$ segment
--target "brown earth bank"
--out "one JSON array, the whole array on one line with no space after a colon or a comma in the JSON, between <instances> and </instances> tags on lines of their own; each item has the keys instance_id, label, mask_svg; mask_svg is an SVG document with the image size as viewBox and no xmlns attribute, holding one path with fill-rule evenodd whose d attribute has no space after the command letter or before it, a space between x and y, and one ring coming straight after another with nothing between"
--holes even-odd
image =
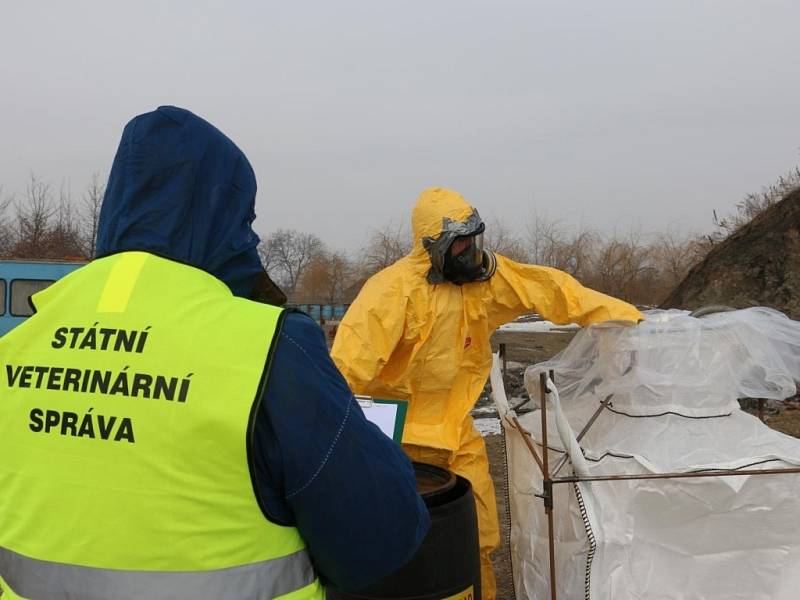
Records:
<instances>
[{"instance_id":1,"label":"brown earth bank","mask_svg":"<svg viewBox=\"0 0 800 600\"><path fill-rule=\"evenodd\" d=\"M703 261L691 269L687 276L662 304L662 308L681 308L693 310L706 305L725 305L737 308L756 306L768 306L778 309L794 319L800 318L800 189L796 189L712 249Z\"/></svg>"}]
</instances>

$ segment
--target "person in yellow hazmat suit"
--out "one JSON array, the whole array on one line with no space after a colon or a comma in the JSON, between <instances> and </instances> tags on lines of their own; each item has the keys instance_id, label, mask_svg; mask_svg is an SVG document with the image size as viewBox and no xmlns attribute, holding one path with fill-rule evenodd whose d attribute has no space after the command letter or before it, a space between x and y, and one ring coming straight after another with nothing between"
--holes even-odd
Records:
<instances>
[{"instance_id":1,"label":"person in yellow hazmat suit","mask_svg":"<svg viewBox=\"0 0 800 600\"><path fill-rule=\"evenodd\" d=\"M520 263L482 249L484 225L476 210L454 191L434 187L422 193L412 213L413 247L409 254L370 278L344 316L332 348L332 357L355 393L410 401L402 446L413 460L443 466L472 482L478 512L483 598L492 599L497 595L490 553L499 546L499 529L494 490L483 440L474 427L470 413L485 384L491 368L490 334L499 326L531 311L557 324L575 323L586 325L607 320L641 321L639 310L629 304L582 286L573 277L556 269Z\"/></svg>"}]
</instances>

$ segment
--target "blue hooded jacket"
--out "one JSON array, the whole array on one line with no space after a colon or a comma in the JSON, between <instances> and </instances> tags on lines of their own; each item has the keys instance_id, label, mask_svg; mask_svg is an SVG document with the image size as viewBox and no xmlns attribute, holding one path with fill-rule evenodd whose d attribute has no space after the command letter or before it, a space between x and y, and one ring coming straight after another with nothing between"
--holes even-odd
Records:
<instances>
[{"instance_id":1,"label":"blue hooded jacket","mask_svg":"<svg viewBox=\"0 0 800 600\"><path fill-rule=\"evenodd\" d=\"M296 526L305 540L320 576L342 590L357 590L404 564L413 554L428 530L429 514L417 492L412 466L400 448L367 420L329 356L322 331L307 315L289 312L279 332L272 367L256 419L253 452L256 465L253 485L267 518L276 523ZM111 171L98 225L97 257L124 251L143 250L203 269L227 284L235 295L249 298L263 270L257 251L259 238L252 229L257 180L247 159L234 143L209 123L186 110L167 106L137 117L126 125Z\"/></svg>"},{"instance_id":2,"label":"blue hooded jacket","mask_svg":"<svg viewBox=\"0 0 800 600\"><path fill-rule=\"evenodd\" d=\"M161 107L155 111L134 118L126 126L112 167L98 225L96 252L98 257L124 250L144 250L202 268L227 284L237 296L249 297L255 277L263 270L257 251L259 238L251 226L255 216L256 179L249 161L235 144L210 124L187 111L176 107Z\"/></svg>"}]
</instances>

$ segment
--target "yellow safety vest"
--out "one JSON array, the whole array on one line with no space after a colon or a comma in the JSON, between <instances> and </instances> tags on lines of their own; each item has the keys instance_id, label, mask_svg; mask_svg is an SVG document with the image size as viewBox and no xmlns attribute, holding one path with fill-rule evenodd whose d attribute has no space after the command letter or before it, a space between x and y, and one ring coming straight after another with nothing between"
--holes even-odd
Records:
<instances>
[{"instance_id":1,"label":"yellow safety vest","mask_svg":"<svg viewBox=\"0 0 800 600\"><path fill-rule=\"evenodd\" d=\"M91 262L33 297L36 314L0 339L0 589L2 599L20 597L35 600L42 598L219 600L325 598L298 530L267 521L252 484L251 434L269 369L282 310L235 297L222 282L201 270L142 252L126 252Z\"/></svg>"}]
</instances>

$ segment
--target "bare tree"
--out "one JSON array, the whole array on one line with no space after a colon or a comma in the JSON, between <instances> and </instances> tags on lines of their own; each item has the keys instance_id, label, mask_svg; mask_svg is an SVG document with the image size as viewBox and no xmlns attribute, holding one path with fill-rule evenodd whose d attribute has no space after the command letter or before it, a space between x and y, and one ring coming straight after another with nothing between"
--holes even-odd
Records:
<instances>
[{"instance_id":1,"label":"bare tree","mask_svg":"<svg viewBox=\"0 0 800 600\"><path fill-rule=\"evenodd\" d=\"M24 196L20 199L15 199L13 220L9 225L10 242L9 255L22 258L84 258L80 242L80 233L69 191L62 185L57 202L53 197L50 185L31 174Z\"/></svg>"},{"instance_id":2,"label":"bare tree","mask_svg":"<svg viewBox=\"0 0 800 600\"><path fill-rule=\"evenodd\" d=\"M718 230L711 237L711 242L716 242L726 238L794 190L800 187L800 166L779 177L777 181L771 185L763 188L760 192L747 194L742 200L737 203L735 213L720 220L714 212L714 223Z\"/></svg>"},{"instance_id":3,"label":"bare tree","mask_svg":"<svg viewBox=\"0 0 800 600\"><path fill-rule=\"evenodd\" d=\"M13 234L14 242L12 249L12 254L17 257L26 258L42 257L44 247L51 219L56 212L49 184L37 179L32 172L22 201L15 201L15 221Z\"/></svg>"},{"instance_id":4,"label":"bare tree","mask_svg":"<svg viewBox=\"0 0 800 600\"><path fill-rule=\"evenodd\" d=\"M658 296L663 296L667 294L685 278L691 267L701 261L708 252L708 245L704 243L704 237L692 234L680 234L673 230L669 229L665 232L657 234L651 248L651 258L655 267L660 275L660 287L663 291Z\"/></svg>"},{"instance_id":5,"label":"bare tree","mask_svg":"<svg viewBox=\"0 0 800 600\"><path fill-rule=\"evenodd\" d=\"M535 213L529 219L527 225L527 254L531 263L546 266L553 266L556 261L557 247L565 245L566 234L556 221L551 221Z\"/></svg>"},{"instance_id":6,"label":"bare tree","mask_svg":"<svg viewBox=\"0 0 800 600\"><path fill-rule=\"evenodd\" d=\"M669 230L655 234L645 243L638 234L605 237L590 229L565 227L560 222L535 215L529 219L524 236L496 218L486 226L486 247L515 260L553 267L571 274L588 286L633 302L655 305L683 279L692 266L704 258L713 245L748 223L800 184L800 168L796 168L756 194L749 194L738 203L735 214L714 221L717 230L707 235L684 234ZM294 301L340 303L346 293L351 294L367 277L399 260L411 251L412 238L407 221L389 223L370 232L366 243L354 262L344 253L326 249L320 237L293 230L279 229L258 247L258 251L267 270ZM0 187L0 255L36 258L92 257L96 250L97 228L105 188L96 173L82 194L82 203L76 208L67 189L62 188L56 196L48 183L31 174L24 193L4 198Z\"/></svg>"},{"instance_id":7,"label":"bare tree","mask_svg":"<svg viewBox=\"0 0 800 600\"><path fill-rule=\"evenodd\" d=\"M528 257L524 241L508 227L496 218L486 225L484 244L486 248L511 259L520 262L527 262Z\"/></svg>"},{"instance_id":8,"label":"bare tree","mask_svg":"<svg viewBox=\"0 0 800 600\"><path fill-rule=\"evenodd\" d=\"M411 235L405 222L401 222L398 224L390 223L372 232L366 245L361 252L362 275L366 277L392 264L407 254L411 251Z\"/></svg>"},{"instance_id":9,"label":"bare tree","mask_svg":"<svg viewBox=\"0 0 800 600\"><path fill-rule=\"evenodd\" d=\"M351 285L354 272L352 263L343 253L337 252L332 252L327 254L328 273L329 274L325 297L328 302L341 302L344 291Z\"/></svg>"},{"instance_id":10,"label":"bare tree","mask_svg":"<svg viewBox=\"0 0 800 600\"><path fill-rule=\"evenodd\" d=\"M265 269L270 275L271 278L277 280L277 276L274 276L276 271L275 264L275 256L266 240L262 238L257 248L257 252L262 263Z\"/></svg>"},{"instance_id":11,"label":"bare tree","mask_svg":"<svg viewBox=\"0 0 800 600\"><path fill-rule=\"evenodd\" d=\"M13 201L13 197L4 198L2 186L0 189L0 256L4 256L9 254L13 245L14 241L13 231L8 217L9 209Z\"/></svg>"},{"instance_id":12,"label":"bare tree","mask_svg":"<svg viewBox=\"0 0 800 600\"><path fill-rule=\"evenodd\" d=\"M321 303L335 303L343 301L343 293L352 282L354 271L351 261L341 252L324 250L316 254L305 271L295 292L297 301Z\"/></svg>"},{"instance_id":13,"label":"bare tree","mask_svg":"<svg viewBox=\"0 0 800 600\"><path fill-rule=\"evenodd\" d=\"M652 283L656 274L650 262L650 248L640 243L639 234L631 233L626 237L620 238L616 236L602 242L597 252L591 275L587 278L590 286L602 292L634 302L647 302L649 298L648 284Z\"/></svg>"},{"instance_id":14,"label":"bare tree","mask_svg":"<svg viewBox=\"0 0 800 600\"><path fill-rule=\"evenodd\" d=\"M81 243L83 252L86 257L90 258L95 256L98 226L100 211L105 191L105 185L101 181L98 174L94 173L84 192L83 199L83 203L80 212Z\"/></svg>"},{"instance_id":15,"label":"bare tree","mask_svg":"<svg viewBox=\"0 0 800 600\"><path fill-rule=\"evenodd\" d=\"M583 228L570 232L557 221L550 220L535 214L529 220L527 226L527 252L530 262L563 270L580 279L587 277L591 271L595 251L600 242L599 236L594 232Z\"/></svg>"},{"instance_id":16,"label":"bare tree","mask_svg":"<svg viewBox=\"0 0 800 600\"><path fill-rule=\"evenodd\" d=\"M263 242L260 254L267 270L276 280L287 295L291 299L304 272L316 255L324 249L321 239L313 234L304 233L294 230L279 229Z\"/></svg>"},{"instance_id":17,"label":"bare tree","mask_svg":"<svg viewBox=\"0 0 800 600\"><path fill-rule=\"evenodd\" d=\"M46 241L43 249L45 257L54 258L66 258L75 259L88 258L82 247L79 220L76 216L73 203L68 190L62 186L59 195L59 201L50 220Z\"/></svg>"},{"instance_id":18,"label":"bare tree","mask_svg":"<svg viewBox=\"0 0 800 600\"><path fill-rule=\"evenodd\" d=\"M553 266L569 273L580 280L586 278L593 268L593 263L597 247L601 242L601 238L596 232L589 230L580 230L572 233L568 239L567 244L558 249Z\"/></svg>"}]
</instances>

